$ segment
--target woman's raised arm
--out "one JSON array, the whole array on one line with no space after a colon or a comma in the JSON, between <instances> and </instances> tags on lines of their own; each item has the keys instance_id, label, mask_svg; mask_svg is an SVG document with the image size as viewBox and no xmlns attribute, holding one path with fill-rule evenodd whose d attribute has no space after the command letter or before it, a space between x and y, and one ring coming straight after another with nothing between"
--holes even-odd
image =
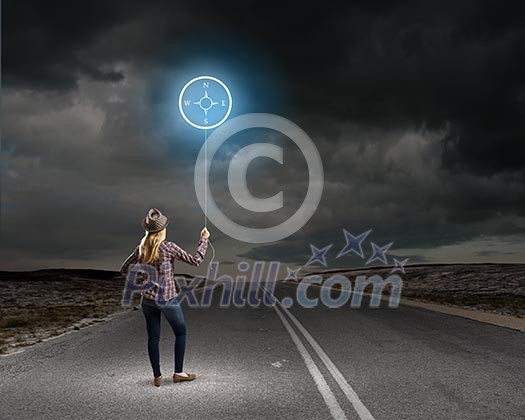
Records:
<instances>
[{"instance_id":1,"label":"woman's raised arm","mask_svg":"<svg viewBox=\"0 0 525 420\"><path fill-rule=\"evenodd\" d=\"M175 243L166 241L167 250L172 254L175 259L182 261L188 264L196 266L200 265L203 261L205 256L208 244L208 240L207 237L201 236L196 250L193 255L184 250L179 246Z\"/></svg>"}]
</instances>

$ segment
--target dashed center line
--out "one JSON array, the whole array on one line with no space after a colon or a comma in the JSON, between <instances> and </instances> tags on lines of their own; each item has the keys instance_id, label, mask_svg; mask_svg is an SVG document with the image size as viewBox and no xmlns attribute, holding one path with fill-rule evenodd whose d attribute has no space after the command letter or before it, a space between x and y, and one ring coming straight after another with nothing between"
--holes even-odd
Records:
<instances>
[{"instance_id":1,"label":"dashed center line","mask_svg":"<svg viewBox=\"0 0 525 420\"><path fill-rule=\"evenodd\" d=\"M276 306L273 307L292 339L304 361L322 396L333 418L337 420L346 420L347 418L329 386L312 358L304 345L282 313Z\"/></svg>"},{"instance_id":2,"label":"dashed center line","mask_svg":"<svg viewBox=\"0 0 525 420\"><path fill-rule=\"evenodd\" d=\"M335 397L306 348L297 335L282 312L286 314L295 326L301 333L324 364L347 398L354 408L361 420L376 420L347 381L344 376L313 337L292 313L288 309L281 305L281 303L271 292L270 294L279 306L274 305L275 310L296 345L318 387L334 418L346 418L337 400L335 402L341 413L336 410L332 412L333 404L332 402L332 409L320 388L319 383L323 383L328 389L330 395L335 399ZM322 382L318 383L319 379L314 376L313 371L317 374L321 376ZM261 288L266 293L270 293L262 287ZM335 417L342 414L343 417ZM314 365L309 367L309 363ZM307 357L302 353L306 353Z\"/></svg>"}]
</instances>

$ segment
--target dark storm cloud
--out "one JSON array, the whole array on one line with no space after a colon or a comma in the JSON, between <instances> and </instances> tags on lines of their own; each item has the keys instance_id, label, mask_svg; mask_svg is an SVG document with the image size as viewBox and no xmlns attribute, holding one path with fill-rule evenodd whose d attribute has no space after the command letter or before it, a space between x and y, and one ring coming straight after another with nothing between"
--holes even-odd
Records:
<instances>
[{"instance_id":1,"label":"dark storm cloud","mask_svg":"<svg viewBox=\"0 0 525 420\"><path fill-rule=\"evenodd\" d=\"M181 45L193 45L202 54L213 53L210 39L222 39L227 43L242 39L246 45L272 59L284 78L292 104L302 112L328 115L335 120L349 119L386 127L404 125L440 127L449 122L452 128L444 155L444 164L455 169L468 169L484 175L506 170L522 169L525 156L523 137L525 130L525 29L522 10L516 2L472 1L375 2L333 2L320 8L299 6L294 2L257 2L235 1L225 2L117 1L68 2L6 1L4 5L4 80L7 85L54 87L72 87L81 73L99 80L116 81L125 76L121 72L102 68L121 59L131 59L139 63L170 56L170 64L189 57ZM234 48L220 50L224 60L240 60ZM241 58L250 60L249 54Z\"/></svg>"},{"instance_id":2,"label":"dark storm cloud","mask_svg":"<svg viewBox=\"0 0 525 420\"><path fill-rule=\"evenodd\" d=\"M133 2L117 1L100 1L78 2L55 0L44 2L7 0L2 3L2 29L3 79L4 85L28 88L55 89L65 89L74 87L79 77L86 75L96 80L105 81L117 81L123 78L122 73L98 68L105 63L92 63L89 57L82 57L82 50L87 48L112 27L129 19L137 10Z\"/></svg>"},{"instance_id":3,"label":"dark storm cloud","mask_svg":"<svg viewBox=\"0 0 525 420\"><path fill-rule=\"evenodd\" d=\"M483 1L333 2L314 7L295 2L217 1L184 2L164 1L3 1L2 35L4 95L2 118L4 149L11 151L3 202L5 221L15 226L19 220L30 221L32 240L25 244L10 227L7 235L13 256L27 248L34 259L48 238L54 244L44 250L46 257L108 259L127 250L137 221L150 204L164 207L178 218L179 236L190 243L201 216L192 191L194 158L199 146L183 140L189 132L166 125L174 118L168 83L199 59L212 68L227 68L245 93L243 112L270 112L289 117L311 135L321 153L325 167L325 193L317 214L301 232L280 244L255 247L224 257L280 258L301 263L308 251L304 243L324 244L341 242L341 227L358 232L373 227L376 243L396 240L396 248L429 248L470 240L480 235L524 234L525 200L525 24L519 3ZM304 169L286 168L249 183L255 195L273 195L272 186L285 183L298 193L285 193L297 205L307 181ZM50 226L48 221L61 212L69 213L65 236ZM223 181L215 181L215 188L227 211L231 201ZM76 236L85 236L84 249L69 246ZM114 219L123 222L119 229L113 223ZM477 255L493 255L481 249Z\"/></svg>"}]
</instances>

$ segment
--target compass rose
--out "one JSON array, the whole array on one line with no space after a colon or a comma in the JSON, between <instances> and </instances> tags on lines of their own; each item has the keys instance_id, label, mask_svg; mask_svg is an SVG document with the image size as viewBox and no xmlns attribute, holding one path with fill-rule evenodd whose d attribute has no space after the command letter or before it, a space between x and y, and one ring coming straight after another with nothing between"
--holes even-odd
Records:
<instances>
[{"instance_id":1,"label":"compass rose","mask_svg":"<svg viewBox=\"0 0 525 420\"><path fill-rule=\"evenodd\" d=\"M208 92L206 90L205 93L203 97L198 101L193 103L199 106L204 112L207 117L208 113L208 112L213 106L218 104L218 102L214 102L213 99L208 96Z\"/></svg>"},{"instance_id":2,"label":"compass rose","mask_svg":"<svg viewBox=\"0 0 525 420\"><path fill-rule=\"evenodd\" d=\"M185 121L193 127L205 130L214 128L222 124L229 117L232 107L232 97L227 85L220 80L211 76L199 76L187 82L181 91L179 97L179 110Z\"/></svg>"}]
</instances>

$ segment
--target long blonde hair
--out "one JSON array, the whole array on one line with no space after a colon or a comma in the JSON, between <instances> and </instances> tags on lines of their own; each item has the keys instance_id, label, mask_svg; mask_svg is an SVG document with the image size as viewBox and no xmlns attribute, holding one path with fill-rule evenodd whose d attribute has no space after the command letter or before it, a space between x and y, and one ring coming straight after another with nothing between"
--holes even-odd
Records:
<instances>
[{"instance_id":1,"label":"long blonde hair","mask_svg":"<svg viewBox=\"0 0 525 420\"><path fill-rule=\"evenodd\" d=\"M166 237L166 228L158 232L152 233L146 231L144 236L141 240L140 245L139 256L141 263L146 264L150 264L156 260L159 256L159 247L162 242Z\"/></svg>"}]
</instances>

